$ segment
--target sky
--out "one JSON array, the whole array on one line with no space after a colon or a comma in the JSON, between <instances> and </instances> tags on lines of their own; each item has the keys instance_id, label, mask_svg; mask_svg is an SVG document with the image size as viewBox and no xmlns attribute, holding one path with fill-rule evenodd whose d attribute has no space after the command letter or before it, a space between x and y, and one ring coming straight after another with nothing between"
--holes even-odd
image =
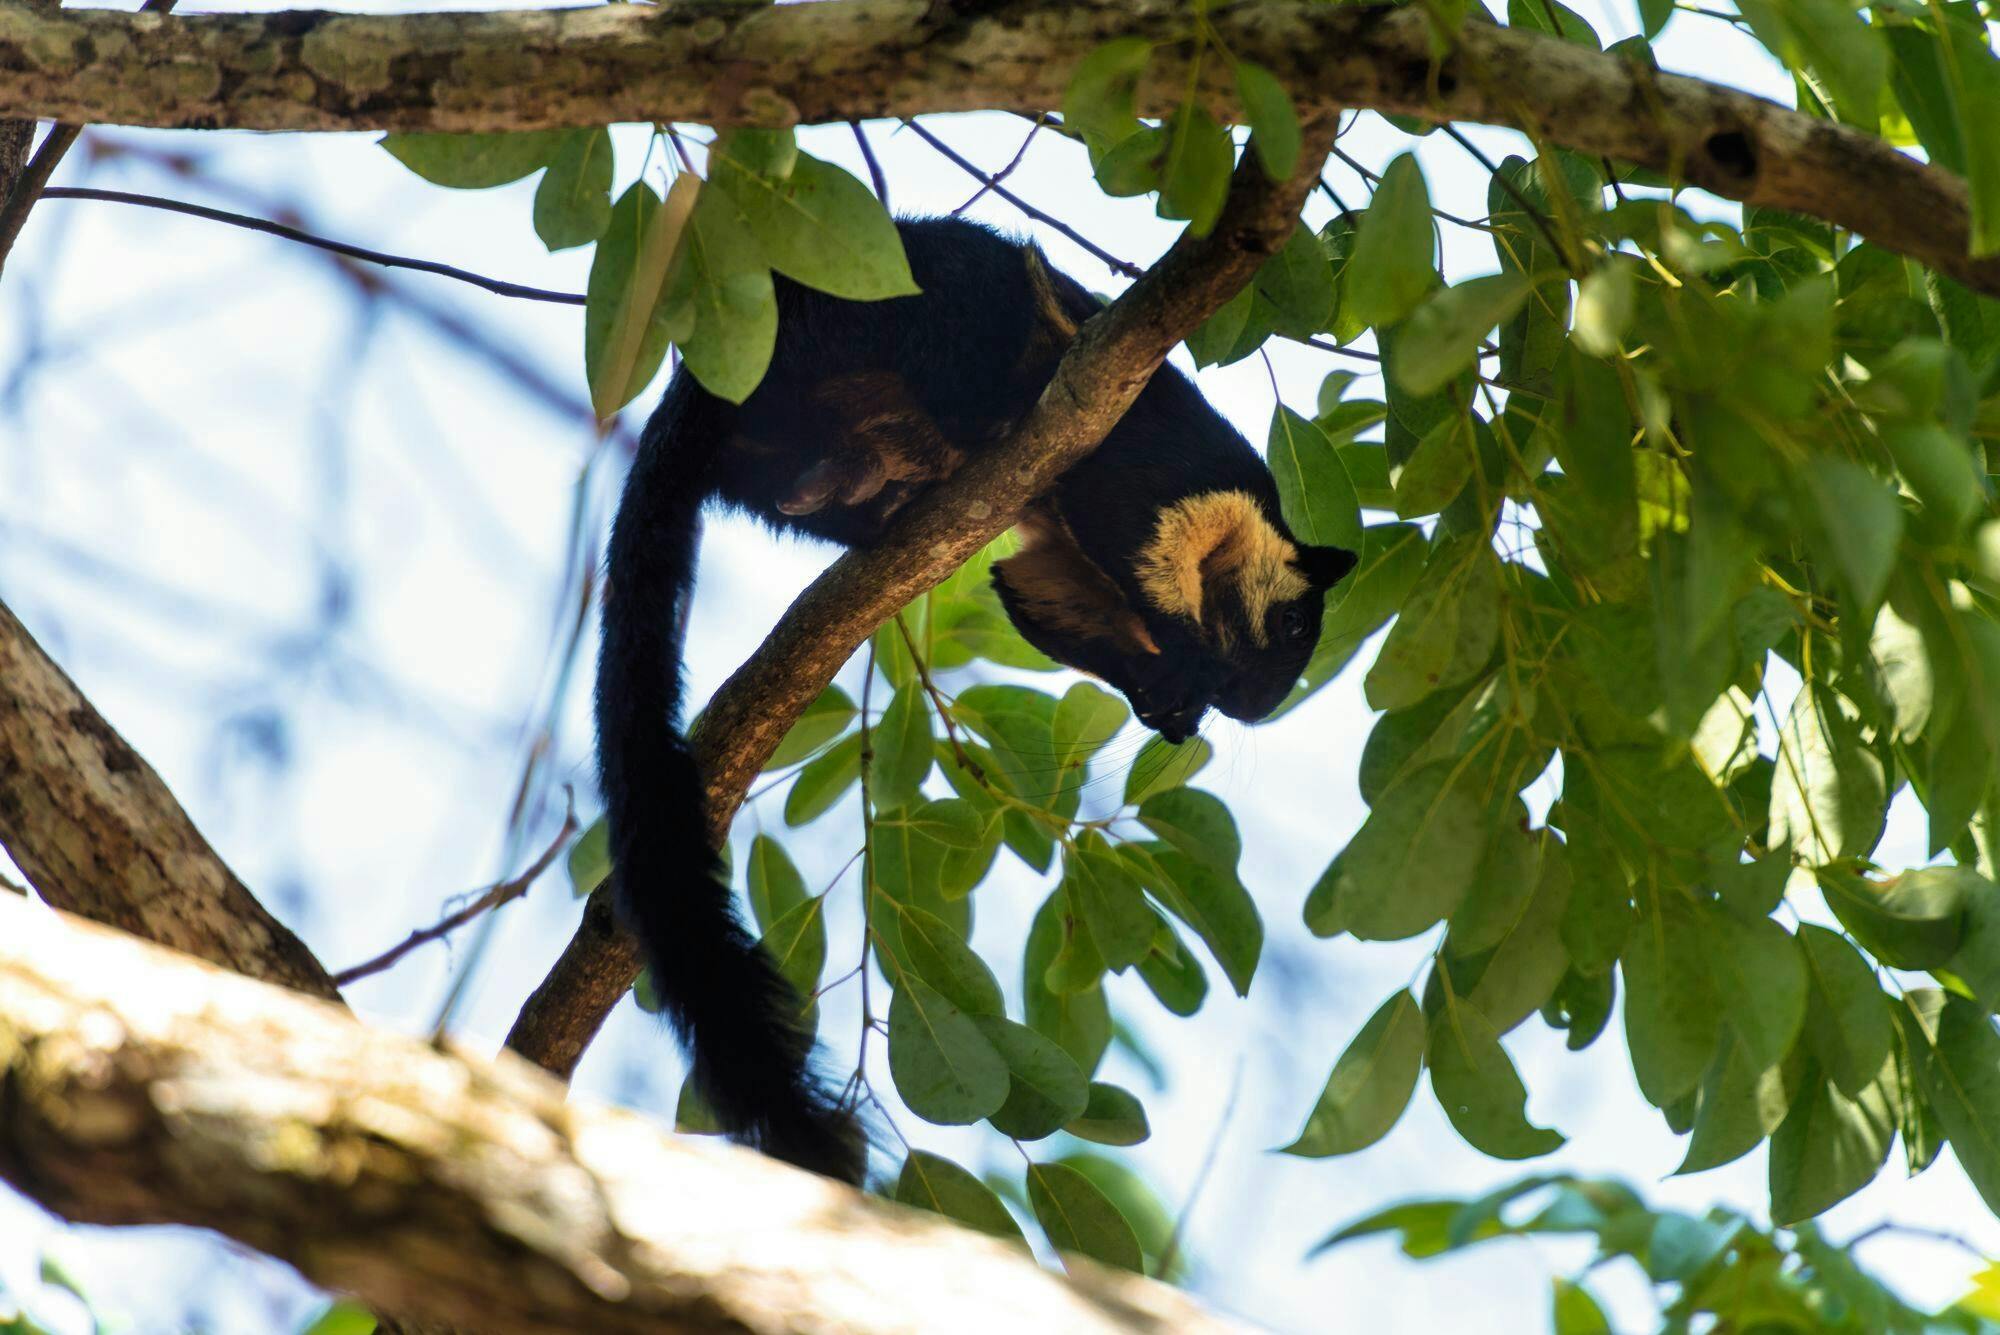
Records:
<instances>
[{"instance_id":1,"label":"sky","mask_svg":"<svg viewBox=\"0 0 2000 1335\"><path fill-rule=\"evenodd\" d=\"M415 276L393 280L424 305L366 306L323 259L264 236L107 204L51 201L38 208L0 283L0 595L164 777L233 868L335 968L368 957L436 916L449 897L516 871L555 830L557 809L511 845L504 833L530 720L556 687L550 667L574 506L600 536L617 484L616 468L582 475L593 442L586 423L542 406L490 360L441 339L425 309L461 317L571 395L581 394L581 314ZM1112 981L1113 1008L1136 1025L1165 1072L1162 1093L1129 1054L1113 1051L1103 1075L1145 1093L1155 1135L1131 1155L1186 1221L1197 1291L1219 1306L1284 1330L1458 1331L1494 1335L1546 1330L1549 1279L1586 1259L1575 1243L1512 1241L1418 1267L1375 1240L1302 1261L1314 1240L1383 1204L1418 1195L1475 1196L1533 1170L1619 1175L1661 1204L1765 1211L1763 1151L1706 1175L1668 1179L1684 1148L1638 1096L1616 1027L1582 1056L1533 1020L1508 1042L1531 1093L1530 1116L1570 1137L1562 1151L1527 1166L1493 1162L1463 1144L1422 1087L1393 1133L1364 1153L1314 1163L1271 1153L1295 1135L1336 1056L1385 995L1417 979L1425 944L1313 940L1299 920L1305 890L1363 819L1354 766L1373 718L1359 694L1366 653L1332 686L1273 726L1210 725L1217 758L1197 782L1228 800L1244 831L1244 874L1267 923L1266 958L1247 1001L1219 994L1191 1022L1167 1018L1132 978ZM147 154L196 153L243 197L231 200L131 156L92 167L90 184L200 198L255 212L295 205L326 235L550 288L582 290L588 253L546 254L528 226L532 183L469 194L424 185L362 136L121 133L105 140ZM183 1230L69 1230L0 1191L0 1282L62 1331L86 1329L79 1306L35 1284L37 1254L53 1255L127 1331L279 1329L315 1301L284 1268ZM705 699L833 553L724 519L710 525L690 635L690 699ZM453 1022L463 1039L494 1044L570 934L578 909L559 873L498 915ZM1148 262L1176 235L1144 202L1102 198L1075 145L1043 134L1007 183L1125 259ZM1822 1221L1836 1239L1889 1219L1950 1228L2000 1255L2000 1228L1949 1159L1911 1182L1894 1169ZM1270 355L1199 375L1210 402L1261 444L1275 397L1308 413L1329 369L1364 372L1352 394L1380 393L1367 364L1275 342ZM681 1066L661 1026L625 1004L581 1066L579 1093L670 1113ZM463 938L352 988L349 999L370 1022L426 1032L469 953ZM1663 65L1790 101L1789 84L1728 25L1682 13L1658 46ZM955 209L976 185L913 136L871 125L898 212ZM1974 1262L1953 1249L1890 1234L1867 1243L1861 1257L1923 1304L1955 1297ZM976 945L1009 962L1046 883L1014 864L979 890ZM1438 207L1483 217L1485 171L1441 135L1415 145ZM929 118L928 125L989 170L1012 158L1026 124L994 115ZM587 687L580 678L559 693L556 771L591 804ZM1056 264L1101 292L1123 285L1087 254L988 195L970 213L1041 241ZM786 838L812 886L831 882L857 842L845 812ZM898 1120L918 1143L982 1169L1020 1165L1004 1140ZM1593 1276L1625 1327L1643 1328L1651 1300L1627 1266ZM1493 271L1492 247L1479 232L1441 229L1448 279ZM1377 170L1412 141L1367 117L1341 145ZM1578 0L1607 42L1638 31L1626 0ZM804 132L805 150L861 171L850 133L841 127ZM1882 859L1921 861L1920 828L1899 809ZM779 792L745 810L737 835L782 827ZM620 187L638 169L646 135L619 132ZM853 1033L852 1000L834 996L823 1032ZM1522 149L1518 135L1474 131L1491 157ZM1350 201L1366 190L1337 165L1330 177ZM635 429L658 383L627 414ZM1129 759L1137 732L1105 753ZM836 913L834 942L858 936Z\"/></svg>"}]
</instances>

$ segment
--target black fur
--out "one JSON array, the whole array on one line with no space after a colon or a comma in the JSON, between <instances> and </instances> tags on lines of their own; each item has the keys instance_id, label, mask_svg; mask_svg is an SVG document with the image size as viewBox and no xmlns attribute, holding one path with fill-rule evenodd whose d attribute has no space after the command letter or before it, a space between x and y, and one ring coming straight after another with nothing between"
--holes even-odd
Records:
<instances>
[{"instance_id":1,"label":"black fur","mask_svg":"<svg viewBox=\"0 0 2000 1335\"><path fill-rule=\"evenodd\" d=\"M679 729L683 624L693 585L701 505L714 496L777 525L854 547L871 544L900 507L968 454L999 442L1032 406L1060 358L1068 333L1098 306L1072 279L1043 270L1027 248L968 221L937 219L898 224L921 295L875 303L845 302L779 279L778 341L768 375L741 407L713 398L680 370L645 430L612 533L597 692L599 746L621 915L641 941L655 988L689 1053L699 1088L730 1134L779 1158L831 1176L858 1182L866 1148L856 1119L815 1078L797 996L739 921L705 835L700 779ZM1313 590L1269 613L1269 625L1224 636L1150 604L1134 568L1167 506L1203 493L1244 492L1287 539L1274 484L1261 459L1177 371L1163 367L1103 443L1066 475L1030 518L1061 578L1034 587L1072 591L1053 620L1022 593L1029 564L1001 563L995 583L1021 633L1054 657L1102 677L1127 695L1141 719L1175 741L1191 733L1209 706L1248 720L1270 712L1297 678L1318 637L1321 593L1353 564L1350 553L1301 547L1297 565ZM1213 601L1218 621L1231 615L1223 580Z\"/></svg>"}]
</instances>

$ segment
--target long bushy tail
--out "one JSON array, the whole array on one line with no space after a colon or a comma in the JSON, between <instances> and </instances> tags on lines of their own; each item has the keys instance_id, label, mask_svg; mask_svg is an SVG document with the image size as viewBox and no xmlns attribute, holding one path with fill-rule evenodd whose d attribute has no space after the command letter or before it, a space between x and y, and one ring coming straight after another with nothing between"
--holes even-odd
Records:
<instances>
[{"instance_id":1,"label":"long bushy tail","mask_svg":"<svg viewBox=\"0 0 2000 1335\"><path fill-rule=\"evenodd\" d=\"M713 403L680 376L648 425L623 497L611 540L596 699L601 781L607 805L619 913L641 944L654 987L687 1053L699 1091L731 1136L786 1162L854 1183L865 1169L866 1143L856 1117L839 1106L811 1069L812 1035L801 1025L801 998L741 923L705 833L702 782L686 741L679 731L684 617L693 586L702 504L723 431Z\"/></svg>"}]
</instances>

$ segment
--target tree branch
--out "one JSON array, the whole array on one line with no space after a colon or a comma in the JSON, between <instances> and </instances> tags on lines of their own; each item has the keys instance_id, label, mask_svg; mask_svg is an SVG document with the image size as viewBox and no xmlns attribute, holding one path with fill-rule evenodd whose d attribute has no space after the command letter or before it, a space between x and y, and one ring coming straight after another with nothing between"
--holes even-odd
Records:
<instances>
[{"instance_id":1,"label":"tree branch","mask_svg":"<svg viewBox=\"0 0 2000 1335\"><path fill-rule=\"evenodd\" d=\"M1001 1242L727 1146L674 1137L630 1113L566 1101L562 1086L512 1057L490 1062L361 1025L341 1010L201 965L11 897L0 897L0 1176L66 1218L98 1224L179 1223L211 1228L295 1265L312 1281L415 1318L481 1332L865 1332L996 1329L1078 1332L1219 1332L1235 1329L1167 1286L1072 1261L1067 1279Z\"/></svg>"},{"instance_id":2,"label":"tree branch","mask_svg":"<svg viewBox=\"0 0 2000 1335\"><path fill-rule=\"evenodd\" d=\"M156 773L90 704L5 606L0 604L0 842L46 902L238 972L331 1000L339 995L329 975L299 939L265 910L211 848Z\"/></svg>"},{"instance_id":3,"label":"tree branch","mask_svg":"<svg viewBox=\"0 0 2000 1335\"><path fill-rule=\"evenodd\" d=\"M561 827L540 856L517 876L494 884L477 893L429 927L413 930L393 947L361 963L342 970L333 976L335 984L343 988L362 978L386 971L408 954L426 944L441 940L465 924L526 894L536 880L561 856L578 827L572 800Z\"/></svg>"},{"instance_id":4,"label":"tree branch","mask_svg":"<svg viewBox=\"0 0 2000 1335\"><path fill-rule=\"evenodd\" d=\"M1185 34L1181 0L863 0L757 7L716 0L521 12L360 15L307 11L180 17L72 9L41 15L20 0L0 0L0 114L141 125L278 130L502 130L626 121L790 124L981 109L1039 113L1056 106L1079 55L1112 36L1143 35L1165 42L1139 94L1141 114L1163 114L1183 95L1185 68L1171 44ZM1469 22L1446 57L1433 59L1430 20L1423 8L1274 1L1212 5L1205 20L1233 55L1269 66L1306 111L1358 106L1431 119L1511 125L1573 150L1667 171L1727 197L1817 216L1926 263L1980 291L2000 296L2000 257L1969 259L1968 193L1962 179L1918 162L1882 140L1698 79L1675 76L1551 37ZM1228 61L1203 63L1205 93L1227 99Z\"/></svg>"},{"instance_id":5,"label":"tree branch","mask_svg":"<svg viewBox=\"0 0 2000 1335\"><path fill-rule=\"evenodd\" d=\"M1317 171L1333 118L1307 120L1308 165L1289 183L1272 184L1248 150L1241 158L1222 217L1207 238L1185 235L1117 300L1085 323L1026 422L1003 447L974 456L953 478L907 508L881 545L843 556L796 600L773 632L710 700L692 742L706 782L709 835L719 846L750 784L798 716L872 631L1015 523L1024 507L1095 446L1124 413L1171 349L1247 283L1263 261L1289 238ZM613 921L608 884L595 891L573 940L517 1019L506 1045L555 1073L567 1075L639 969L636 946Z\"/></svg>"}]
</instances>

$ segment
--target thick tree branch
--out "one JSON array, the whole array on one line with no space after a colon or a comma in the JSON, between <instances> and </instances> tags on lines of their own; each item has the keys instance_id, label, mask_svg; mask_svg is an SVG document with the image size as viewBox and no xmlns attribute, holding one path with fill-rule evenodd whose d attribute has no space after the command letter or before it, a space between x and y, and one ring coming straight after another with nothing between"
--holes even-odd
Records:
<instances>
[{"instance_id":1,"label":"thick tree branch","mask_svg":"<svg viewBox=\"0 0 2000 1335\"><path fill-rule=\"evenodd\" d=\"M726 1146L673 1137L632 1114L566 1101L563 1086L509 1056L492 1063L363 1026L338 1009L220 971L10 897L0 897L0 1175L46 1206L74 1220L103 1224L180 1223L212 1228L297 1266L310 1280L402 1314L478 1332L875 1332L902 1331L1219 1332L1233 1328L1166 1286L1075 1262L1067 1280L1003 1243Z\"/></svg>"},{"instance_id":2,"label":"thick tree branch","mask_svg":"<svg viewBox=\"0 0 2000 1335\"><path fill-rule=\"evenodd\" d=\"M0 604L0 842L47 902L238 972L325 998L338 997L333 981L303 943L264 909L210 847L160 778L89 703L7 608Z\"/></svg>"},{"instance_id":3,"label":"thick tree branch","mask_svg":"<svg viewBox=\"0 0 2000 1335\"><path fill-rule=\"evenodd\" d=\"M0 114L141 125L296 130L370 129L497 130L624 121L809 122L980 109L1041 112L1056 106L1079 54L1111 36L1138 34L1169 41L1184 35L1187 9L1179 0L857 0L759 7L719 0L529 12L369 15L295 12L179 18L86 9L39 15L20 0L0 0ZM1671 172L1725 196L1820 217L1933 266L1978 290L2000 296L2000 258L1968 259L1968 195L1961 179L1919 163L1881 140L1700 80L1670 75L1568 42L1481 23L1467 24L1448 58L1433 61L1429 20L1421 8L1323 4L1318 0L1242 0L1210 6L1208 20L1233 54L1269 66L1306 109L1351 107L1521 127L1563 147ZM1165 112L1185 89L1172 47L1163 47L1139 99L1142 113ZM1203 63L1210 93L1227 97L1228 62Z\"/></svg>"},{"instance_id":4,"label":"thick tree branch","mask_svg":"<svg viewBox=\"0 0 2000 1335\"><path fill-rule=\"evenodd\" d=\"M1041 494L1119 420L1170 350L1249 280L1263 261L1289 238L1324 155L1320 131L1332 118L1307 121L1307 164L1291 182L1269 182L1251 151L1243 153L1222 218L1208 237L1184 237L1112 305L1085 323L1027 421L1005 446L976 456L944 486L910 506L881 545L844 556L796 600L774 631L707 704L693 742L706 781L711 839L720 844L751 783L798 716L874 629L1014 524L1028 501ZM575 938L520 1014L507 1046L565 1076L638 972L636 947L613 922L607 885L593 894Z\"/></svg>"}]
</instances>

